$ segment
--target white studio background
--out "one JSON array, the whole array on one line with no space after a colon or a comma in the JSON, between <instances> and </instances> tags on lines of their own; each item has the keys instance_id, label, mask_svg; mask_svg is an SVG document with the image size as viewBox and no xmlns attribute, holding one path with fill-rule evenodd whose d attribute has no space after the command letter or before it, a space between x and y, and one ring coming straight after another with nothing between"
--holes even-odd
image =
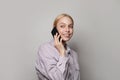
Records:
<instances>
[{"instance_id":1,"label":"white studio background","mask_svg":"<svg viewBox=\"0 0 120 80\"><path fill-rule=\"evenodd\" d=\"M81 80L120 80L120 41L120 0L58 0L4 0L0 0L0 80L37 80L37 76L36 75L34 65L35 67L35 62L38 46L43 43L52 39L51 33L50 32L52 28L52 24L54 20L57 15L62 13L66 13L70 14L73 18L75 22L75 26L74 27L75 29L73 38L70 40L69 45L78 52L81 72Z\"/></svg>"}]
</instances>

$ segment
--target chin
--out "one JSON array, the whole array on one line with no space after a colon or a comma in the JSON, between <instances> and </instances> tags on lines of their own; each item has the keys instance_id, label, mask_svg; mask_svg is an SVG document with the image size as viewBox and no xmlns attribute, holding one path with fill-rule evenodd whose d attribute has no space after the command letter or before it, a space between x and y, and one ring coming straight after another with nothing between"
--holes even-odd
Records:
<instances>
[{"instance_id":1,"label":"chin","mask_svg":"<svg viewBox=\"0 0 120 80\"><path fill-rule=\"evenodd\" d=\"M69 38L67 38L63 39L64 42L68 42L70 39L71 38L67 39Z\"/></svg>"}]
</instances>

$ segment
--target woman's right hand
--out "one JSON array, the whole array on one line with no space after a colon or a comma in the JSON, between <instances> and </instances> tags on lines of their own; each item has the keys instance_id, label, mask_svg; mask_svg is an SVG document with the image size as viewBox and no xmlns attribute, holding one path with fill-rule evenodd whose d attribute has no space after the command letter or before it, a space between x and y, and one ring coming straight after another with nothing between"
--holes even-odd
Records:
<instances>
[{"instance_id":1,"label":"woman's right hand","mask_svg":"<svg viewBox=\"0 0 120 80\"><path fill-rule=\"evenodd\" d=\"M61 56L65 56L65 50L64 46L62 42L62 37L61 39L60 36L57 32L54 36L54 45L55 47L59 52ZM60 42L59 39L59 37L60 38Z\"/></svg>"}]
</instances>

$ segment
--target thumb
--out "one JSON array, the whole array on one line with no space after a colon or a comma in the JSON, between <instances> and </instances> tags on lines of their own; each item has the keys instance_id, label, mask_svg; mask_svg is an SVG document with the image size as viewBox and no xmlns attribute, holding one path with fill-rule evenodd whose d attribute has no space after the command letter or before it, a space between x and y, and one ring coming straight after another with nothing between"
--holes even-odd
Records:
<instances>
[{"instance_id":1,"label":"thumb","mask_svg":"<svg viewBox=\"0 0 120 80\"><path fill-rule=\"evenodd\" d=\"M60 38L60 42L61 44L63 39L61 38Z\"/></svg>"}]
</instances>

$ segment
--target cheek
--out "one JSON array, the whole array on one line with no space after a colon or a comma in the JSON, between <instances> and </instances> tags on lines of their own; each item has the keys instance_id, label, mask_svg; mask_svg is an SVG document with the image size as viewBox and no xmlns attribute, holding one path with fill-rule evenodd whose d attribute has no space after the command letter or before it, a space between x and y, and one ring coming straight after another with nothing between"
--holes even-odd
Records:
<instances>
[{"instance_id":1,"label":"cheek","mask_svg":"<svg viewBox=\"0 0 120 80\"><path fill-rule=\"evenodd\" d=\"M73 35L74 30L72 29L71 28L70 33L72 33Z\"/></svg>"},{"instance_id":2,"label":"cheek","mask_svg":"<svg viewBox=\"0 0 120 80\"><path fill-rule=\"evenodd\" d=\"M63 31L61 28L57 27L57 31L58 31L60 35Z\"/></svg>"},{"instance_id":3,"label":"cheek","mask_svg":"<svg viewBox=\"0 0 120 80\"><path fill-rule=\"evenodd\" d=\"M58 33L59 31L59 34L61 34L65 31L61 29L59 29Z\"/></svg>"}]
</instances>

